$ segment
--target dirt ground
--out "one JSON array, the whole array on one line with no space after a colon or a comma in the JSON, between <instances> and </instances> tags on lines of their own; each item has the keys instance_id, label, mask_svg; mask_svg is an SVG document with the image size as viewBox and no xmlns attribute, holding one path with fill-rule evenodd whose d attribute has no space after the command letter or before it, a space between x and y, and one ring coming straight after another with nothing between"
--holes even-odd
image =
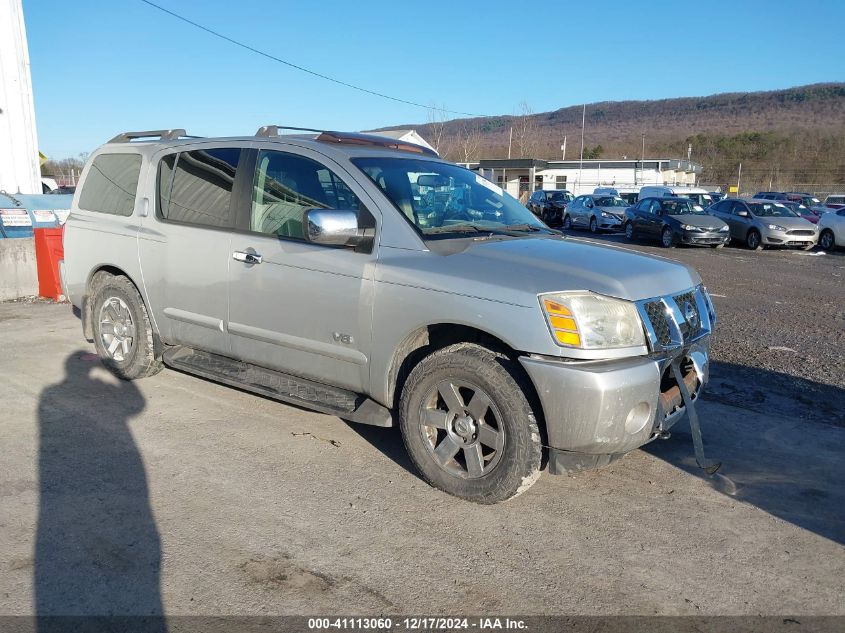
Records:
<instances>
[{"instance_id":1,"label":"dirt ground","mask_svg":"<svg viewBox=\"0 0 845 633\"><path fill-rule=\"evenodd\" d=\"M0 614L480 614L845 615L845 360L845 255L653 248L637 245L695 265L708 285L720 316L710 388L700 407L708 455L724 463L713 478L696 469L687 425L678 425L669 440L652 443L606 468L573 479L545 475L524 495L493 508L466 503L429 488L413 471L396 430L357 426L168 370L135 384L117 381L101 368L68 306L20 302L0 305Z\"/></svg>"}]
</instances>

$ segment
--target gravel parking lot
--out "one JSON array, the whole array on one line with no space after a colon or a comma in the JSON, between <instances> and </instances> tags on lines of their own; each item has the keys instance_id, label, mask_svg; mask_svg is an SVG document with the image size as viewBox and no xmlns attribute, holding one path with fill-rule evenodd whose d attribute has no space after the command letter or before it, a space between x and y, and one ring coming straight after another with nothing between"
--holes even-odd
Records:
<instances>
[{"instance_id":1,"label":"gravel parking lot","mask_svg":"<svg viewBox=\"0 0 845 633\"><path fill-rule=\"evenodd\" d=\"M0 303L0 447L0 613L7 614L347 614L524 614L845 615L845 319L845 255L724 249L662 249L637 243L635 247L690 263L701 272L720 314L710 389L700 408L708 455L724 463L713 478L696 469L687 425L604 469L574 478L544 476L527 494L493 508L466 503L431 489L414 474L396 430L361 427L168 370L135 384L117 381L100 367L67 305ZM602 242L625 242L620 236L599 236Z\"/></svg>"}]
</instances>

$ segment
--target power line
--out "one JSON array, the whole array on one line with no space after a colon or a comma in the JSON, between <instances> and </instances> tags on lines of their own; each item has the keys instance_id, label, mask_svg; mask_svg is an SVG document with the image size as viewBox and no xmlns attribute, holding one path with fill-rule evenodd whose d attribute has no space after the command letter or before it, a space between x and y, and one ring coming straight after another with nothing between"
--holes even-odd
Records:
<instances>
[{"instance_id":1,"label":"power line","mask_svg":"<svg viewBox=\"0 0 845 633\"><path fill-rule=\"evenodd\" d=\"M401 103L430 110L430 106L375 91L328 76L285 60L241 42L183 16L148 0L139 0L143 3L192 26L230 43L254 53L292 68L351 89L375 96ZM475 117L483 117L488 115L456 111L443 108L435 108L440 111L451 114Z\"/></svg>"}]
</instances>

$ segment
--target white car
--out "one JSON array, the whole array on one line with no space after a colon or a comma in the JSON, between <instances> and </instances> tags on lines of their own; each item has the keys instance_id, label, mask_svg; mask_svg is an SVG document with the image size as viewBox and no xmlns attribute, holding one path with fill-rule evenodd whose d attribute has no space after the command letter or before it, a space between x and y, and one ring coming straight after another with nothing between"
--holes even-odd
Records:
<instances>
[{"instance_id":1,"label":"white car","mask_svg":"<svg viewBox=\"0 0 845 633\"><path fill-rule=\"evenodd\" d=\"M818 225L820 232L818 244L823 250L832 250L838 247L845 247L845 208L841 208L837 210L822 214L819 220Z\"/></svg>"}]
</instances>

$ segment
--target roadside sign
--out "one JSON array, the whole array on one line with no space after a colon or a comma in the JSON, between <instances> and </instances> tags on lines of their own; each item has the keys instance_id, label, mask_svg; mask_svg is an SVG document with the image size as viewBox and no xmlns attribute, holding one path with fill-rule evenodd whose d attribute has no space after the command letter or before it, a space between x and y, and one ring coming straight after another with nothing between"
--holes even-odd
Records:
<instances>
[{"instance_id":1,"label":"roadside sign","mask_svg":"<svg viewBox=\"0 0 845 633\"><path fill-rule=\"evenodd\" d=\"M738 186L729 186L729 193L738 193Z\"/></svg>"},{"instance_id":2,"label":"roadside sign","mask_svg":"<svg viewBox=\"0 0 845 633\"><path fill-rule=\"evenodd\" d=\"M27 211L23 209L0 209L0 222L6 227L32 227L32 221Z\"/></svg>"}]
</instances>

